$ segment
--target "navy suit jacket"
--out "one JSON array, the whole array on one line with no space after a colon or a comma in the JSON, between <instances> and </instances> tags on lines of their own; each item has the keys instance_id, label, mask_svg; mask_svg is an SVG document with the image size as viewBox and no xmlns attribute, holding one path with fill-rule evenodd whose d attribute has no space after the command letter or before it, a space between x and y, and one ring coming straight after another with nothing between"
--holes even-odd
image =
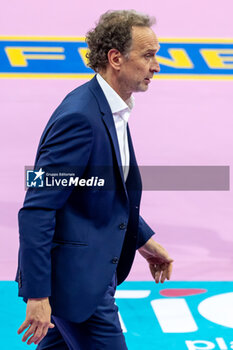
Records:
<instances>
[{"instance_id":1,"label":"navy suit jacket","mask_svg":"<svg viewBox=\"0 0 233 350\"><path fill-rule=\"evenodd\" d=\"M128 135L130 155L130 168L126 184L124 180L116 131L110 107L95 77L92 80L69 93L52 115L41 137L35 162L36 168L67 169L75 166L77 170L76 175L82 178L89 178L100 171L106 179L111 180L111 186L107 189L84 187L71 187L64 189L44 189L28 188L23 207L19 212L20 245L17 278L19 286L19 295L25 299L45 297L49 296L53 314L74 322L81 322L87 319L94 311L106 290L115 272L117 272L118 284L122 283L129 273L134 257L136 249L143 245L154 233L139 215L141 192L141 179L134 153L131 137L128 128Z\"/></svg>"}]
</instances>

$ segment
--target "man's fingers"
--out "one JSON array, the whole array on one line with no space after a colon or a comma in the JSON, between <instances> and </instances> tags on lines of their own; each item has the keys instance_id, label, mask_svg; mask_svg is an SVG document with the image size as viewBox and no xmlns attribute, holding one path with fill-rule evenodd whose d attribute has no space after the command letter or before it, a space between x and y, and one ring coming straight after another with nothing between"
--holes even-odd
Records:
<instances>
[{"instance_id":1,"label":"man's fingers","mask_svg":"<svg viewBox=\"0 0 233 350\"><path fill-rule=\"evenodd\" d=\"M167 278L169 281L171 276L172 270L172 263L170 263L167 268Z\"/></svg>"},{"instance_id":2,"label":"man's fingers","mask_svg":"<svg viewBox=\"0 0 233 350\"><path fill-rule=\"evenodd\" d=\"M24 343L28 338L29 337L35 332L35 331L37 327L37 324L32 324L29 328L24 334L22 340Z\"/></svg>"},{"instance_id":3,"label":"man's fingers","mask_svg":"<svg viewBox=\"0 0 233 350\"><path fill-rule=\"evenodd\" d=\"M29 320L25 320L18 330L17 333L20 334L26 329L29 327L30 323L30 321Z\"/></svg>"},{"instance_id":4,"label":"man's fingers","mask_svg":"<svg viewBox=\"0 0 233 350\"><path fill-rule=\"evenodd\" d=\"M42 334L42 335L38 340L33 343L36 345L38 345L43 339L46 335L47 334Z\"/></svg>"},{"instance_id":5,"label":"man's fingers","mask_svg":"<svg viewBox=\"0 0 233 350\"><path fill-rule=\"evenodd\" d=\"M47 333L49 328L54 328L55 326L54 324L50 323L48 324L50 325L43 326L42 324L39 326L35 327L31 326L25 334L22 340L25 341L28 339L27 344L29 345L33 343L37 344L44 338ZM27 338L31 337L30 338L30 339Z\"/></svg>"},{"instance_id":6,"label":"man's fingers","mask_svg":"<svg viewBox=\"0 0 233 350\"><path fill-rule=\"evenodd\" d=\"M168 264L169 263L164 263L160 265L155 265L155 279L156 283L159 283L159 280L162 283L164 283L166 279L169 280L172 272L172 263Z\"/></svg>"},{"instance_id":7,"label":"man's fingers","mask_svg":"<svg viewBox=\"0 0 233 350\"><path fill-rule=\"evenodd\" d=\"M34 333L31 338L27 341L28 346L29 345L34 342L35 342L41 337L43 330L43 326L41 325L37 327Z\"/></svg>"},{"instance_id":8,"label":"man's fingers","mask_svg":"<svg viewBox=\"0 0 233 350\"><path fill-rule=\"evenodd\" d=\"M54 324L50 323L49 325L43 326L42 325L36 329L36 330L33 336L28 340L27 344L29 345L34 342L37 345L47 334L49 328L54 328L55 326Z\"/></svg>"},{"instance_id":9,"label":"man's fingers","mask_svg":"<svg viewBox=\"0 0 233 350\"><path fill-rule=\"evenodd\" d=\"M38 340L34 342L37 346L47 334L49 327L48 325L48 327L44 327L42 331L42 333L40 337L41 338L36 339Z\"/></svg>"},{"instance_id":10,"label":"man's fingers","mask_svg":"<svg viewBox=\"0 0 233 350\"><path fill-rule=\"evenodd\" d=\"M37 345L43 340L43 339L47 334L48 329L46 327L46 331L43 331L42 335L41 336L38 340L34 342L36 346Z\"/></svg>"},{"instance_id":11,"label":"man's fingers","mask_svg":"<svg viewBox=\"0 0 233 350\"><path fill-rule=\"evenodd\" d=\"M168 265L169 264L165 263L161 265L162 274L161 275L160 282L163 283L164 283L165 279L166 281L167 275L167 271Z\"/></svg>"},{"instance_id":12,"label":"man's fingers","mask_svg":"<svg viewBox=\"0 0 233 350\"><path fill-rule=\"evenodd\" d=\"M155 275L155 282L158 283L159 283L160 280L161 270L160 268L156 268Z\"/></svg>"},{"instance_id":13,"label":"man's fingers","mask_svg":"<svg viewBox=\"0 0 233 350\"><path fill-rule=\"evenodd\" d=\"M49 328L53 328L56 326L52 323L51 322L48 326L43 328L42 331L41 335L40 336L37 340L34 341L34 342L37 346L47 334Z\"/></svg>"},{"instance_id":14,"label":"man's fingers","mask_svg":"<svg viewBox=\"0 0 233 350\"><path fill-rule=\"evenodd\" d=\"M153 264L149 264L149 266L153 279L155 279L155 268Z\"/></svg>"},{"instance_id":15,"label":"man's fingers","mask_svg":"<svg viewBox=\"0 0 233 350\"><path fill-rule=\"evenodd\" d=\"M166 281L167 275L167 269L164 269L162 272L160 282L163 283L164 283L165 279Z\"/></svg>"},{"instance_id":16,"label":"man's fingers","mask_svg":"<svg viewBox=\"0 0 233 350\"><path fill-rule=\"evenodd\" d=\"M158 282L164 283L166 279L169 280L171 276L172 270L172 263L164 263L162 264L149 264L150 270L153 277L156 283L160 283Z\"/></svg>"}]
</instances>

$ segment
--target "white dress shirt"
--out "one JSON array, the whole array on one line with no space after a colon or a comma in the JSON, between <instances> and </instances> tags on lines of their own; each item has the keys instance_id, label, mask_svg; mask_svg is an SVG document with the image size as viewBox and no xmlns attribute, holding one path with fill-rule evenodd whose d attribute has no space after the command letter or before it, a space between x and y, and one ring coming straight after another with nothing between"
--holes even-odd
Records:
<instances>
[{"instance_id":1,"label":"white dress shirt","mask_svg":"<svg viewBox=\"0 0 233 350\"><path fill-rule=\"evenodd\" d=\"M121 160L122 168L123 166L124 180L126 181L128 175L129 169L130 159L128 142L127 129L127 124L129 119L130 113L134 105L134 100L133 95L125 102L109 84L104 80L100 74L97 74L97 80L104 93L105 96L108 102L113 115L118 141L120 152Z\"/></svg>"}]
</instances>

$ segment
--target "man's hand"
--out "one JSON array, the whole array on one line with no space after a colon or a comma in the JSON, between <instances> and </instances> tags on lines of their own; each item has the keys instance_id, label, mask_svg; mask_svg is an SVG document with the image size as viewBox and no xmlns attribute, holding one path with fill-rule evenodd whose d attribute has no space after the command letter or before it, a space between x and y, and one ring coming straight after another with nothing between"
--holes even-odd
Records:
<instances>
[{"instance_id":1,"label":"man's hand","mask_svg":"<svg viewBox=\"0 0 233 350\"><path fill-rule=\"evenodd\" d=\"M141 255L146 259L149 264L149 267L152 275L156 283L159 283L159 280L162 284L165 280L165 279L169 280L172 272L172 264L173 260L165 249L151 238L142 246L142 247L138 249Z\"/></svg>"},{"instance_id":2,"label":"man's hand","mask_svg":"<svg viewBox=\"0 0 233 350\"><path fill-rule=\"evenodd\" d=\"M42 298L38 299L28 299L26 313L26 318L25 320L16 333L20 334L27 329L27 330L23 336L22 341L25 342L28 338L27 344L29 345L33 343L38 344L46 335L49 328L54 328L55 326L51 322L51 309L48 298Z\"/></svg>"}]
</instances>

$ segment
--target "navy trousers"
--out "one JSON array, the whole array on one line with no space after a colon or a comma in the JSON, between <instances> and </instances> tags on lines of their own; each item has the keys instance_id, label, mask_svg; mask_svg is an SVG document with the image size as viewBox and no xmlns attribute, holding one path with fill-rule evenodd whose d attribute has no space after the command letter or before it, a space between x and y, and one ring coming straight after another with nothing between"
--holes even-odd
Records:
<instances>
[{"instance_id":1,"label":"navy trousers","mask_svg":"<svg viewBox=\"0 0 233 350\"><path fill-rule=\"evenodd\" d=\"M82 323L76 323L64 320L64 319L53 316L51 317L56 326L55 328L49 330L47 335L40 343L37 348L37 350L127 350L124 336L121 327L118 315L118 308L115 304L114 296L116 288L116 277L115 274L100 304L97 308L94 313L89 319Z\"/></svg>"}]
</instances>

